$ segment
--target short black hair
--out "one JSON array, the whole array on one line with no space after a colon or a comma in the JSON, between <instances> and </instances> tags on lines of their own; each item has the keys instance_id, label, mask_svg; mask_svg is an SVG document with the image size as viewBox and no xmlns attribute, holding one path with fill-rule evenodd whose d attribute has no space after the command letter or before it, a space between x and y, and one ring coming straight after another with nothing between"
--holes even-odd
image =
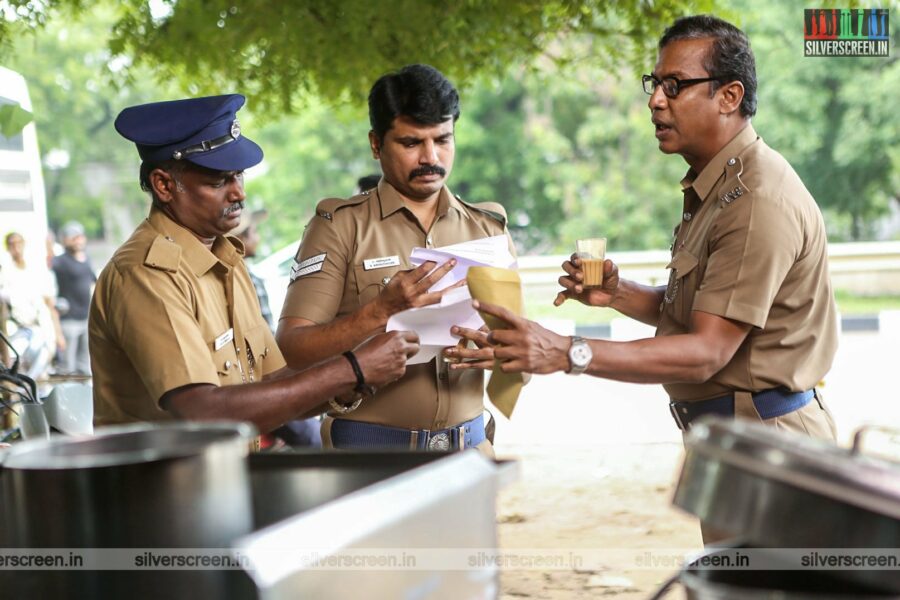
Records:
<instances>
[{"instance_id":1,"label":"short black hair","mask_svg":"<svg viewBox=\"0 0 900 600\"><path fill-rule=\"evenodd\" d=\"M740 108L741 115L751 117L757 112L757 81L755 59L748 39L745 33L730 23L712 15L697 15L677 19L670 27L666 29L658 44L660 50L673 41L713 38L713 43L704 60L704 67L711 77L718 77L719 81L711 82L713 92L723 83L740 80L744 88L744 95Z\"/></svg>"},{"instance_id":2,"label":"short black hair","mask_svg":"<svg viewBox=\"0 0 900 600\"><path fill-rule=\"evenodd\" d=\"M379 78L371 88L368 98L370 125L379 141L383 140L385 134L390 129L395 118L402 116L408 117L419 123L427 125L439 124L451 118L455 122L460 114L458 92L451 82L435 68L421 64L407 65L398 71L386 74Z\"/></svg>"},{"instance_id":3,"label":"short black hair","mask_svg":"<svg viewBox=\"0 0 900 600\"><path fill-rule=\"evenodd\" d=\"M153 205L161 209L161 204L150 182L149 176L155 169L160 169L176 177L180 175L184 172L188 165L185 161L177 161L173 159L160 162L151 162L145 161L141 163L140 167L139 178L140 186L142 190L151 194Z\"/></svg>"}]
</instances>

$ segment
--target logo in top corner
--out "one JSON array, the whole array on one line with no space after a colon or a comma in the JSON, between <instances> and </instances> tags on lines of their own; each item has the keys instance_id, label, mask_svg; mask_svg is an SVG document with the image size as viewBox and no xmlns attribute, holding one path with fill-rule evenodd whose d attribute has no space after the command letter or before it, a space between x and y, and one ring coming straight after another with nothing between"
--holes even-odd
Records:
<instances>
[{"instance_id":1,"label":"logo in top corner","mask_svg":"<svg viewBox=\"0 0 900 600\"><path fill-rule=\"evenodd\" d=\"M804 57L832 57L836 56L855 57L889 57L890 36L889 29L889 9L836 9L804 9Z\"/></svg>"}]
</instances>

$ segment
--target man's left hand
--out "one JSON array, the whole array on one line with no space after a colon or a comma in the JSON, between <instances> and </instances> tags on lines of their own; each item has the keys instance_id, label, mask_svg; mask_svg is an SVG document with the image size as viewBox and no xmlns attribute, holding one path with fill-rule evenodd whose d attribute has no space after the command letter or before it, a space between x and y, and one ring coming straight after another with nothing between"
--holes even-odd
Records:
<instances>
[{"instance_id":1,"label":"man's left hand","mask_svg":"<svg viewBox=\"0 0 900 600\"><path fill-rule=\"evenodd\" d=\"M480 302L475 300L472 306L481 312L498 318L509 324L509 329L493 329L486 337L486 342L493 346L493 355L501 364L501 370L505 372L521 372L543 374L569 370L568 350L571 343L569 338L552 332L529 320L518 316L502 306ZM454 369L462 365L453 365Z\"/></svg>"}]
</instances>

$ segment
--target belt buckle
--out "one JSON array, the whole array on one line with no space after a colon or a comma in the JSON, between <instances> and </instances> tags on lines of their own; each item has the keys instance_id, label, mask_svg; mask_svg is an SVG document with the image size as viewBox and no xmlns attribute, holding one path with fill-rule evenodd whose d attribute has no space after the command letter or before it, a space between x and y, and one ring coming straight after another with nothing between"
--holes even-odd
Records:
<instances>
[{"instance_id":1,"label":"belt buckle","mask_svg":"<svg viewBox=\"0 0 900 600\"><path fill-rule=\"evenodd\" d=\"M448 432L442 432L435 434L429 438L427 446L429 450L436 451L445 451L449 450L451 445L450 440L450 436Z\"/></svg>"},{"instance_id":2,"label":"belt buckle","mask_svg":"<svg viewBox=\"0 0 900 600\"><path fill-rule=\"evenodd\" d=\"M676 424L681 431L687 431L687 425L683 421L677 410L676 401L670 401L669 406L670 412Z\"/></svg>"}]
</instances>

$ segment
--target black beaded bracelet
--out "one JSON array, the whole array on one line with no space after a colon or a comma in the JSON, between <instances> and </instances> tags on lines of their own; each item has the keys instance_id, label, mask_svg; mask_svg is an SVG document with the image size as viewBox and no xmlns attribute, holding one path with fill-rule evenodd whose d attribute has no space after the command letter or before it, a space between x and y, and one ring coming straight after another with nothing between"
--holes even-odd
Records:
<instances>
[{"instance_id":1,"label":"black beaded bracelet","mask_svg":"<svg viewBox=\"0 0 900 600\"><path fill-rule=\"evenodd\" d=\"M360 393L366 393L371 386L367 386L365 380L364 375L355 355L352 351L345 351L342 356L346 357L350 364L356 377L357 383L354 389L355 392Z\"/></svg>"},{"instance_id":2,"label":"black beaded bracelet","mask_svg":"<svg viewBox=\"0 0 900 600\"><path fill-rule=\"evenodd\" d=\"M374 393L374 388L370 385L366 384L363 372L355 356L352 351L343 352L343 355L349 362L356 377L357 381L354 391L357 395L353 402L347 405L339 404L334 398L330 398L328 401L333 411L339 414L346 414L352 412L358 408L364 398L371 397Z\"/></svg>"}]
</instances>

